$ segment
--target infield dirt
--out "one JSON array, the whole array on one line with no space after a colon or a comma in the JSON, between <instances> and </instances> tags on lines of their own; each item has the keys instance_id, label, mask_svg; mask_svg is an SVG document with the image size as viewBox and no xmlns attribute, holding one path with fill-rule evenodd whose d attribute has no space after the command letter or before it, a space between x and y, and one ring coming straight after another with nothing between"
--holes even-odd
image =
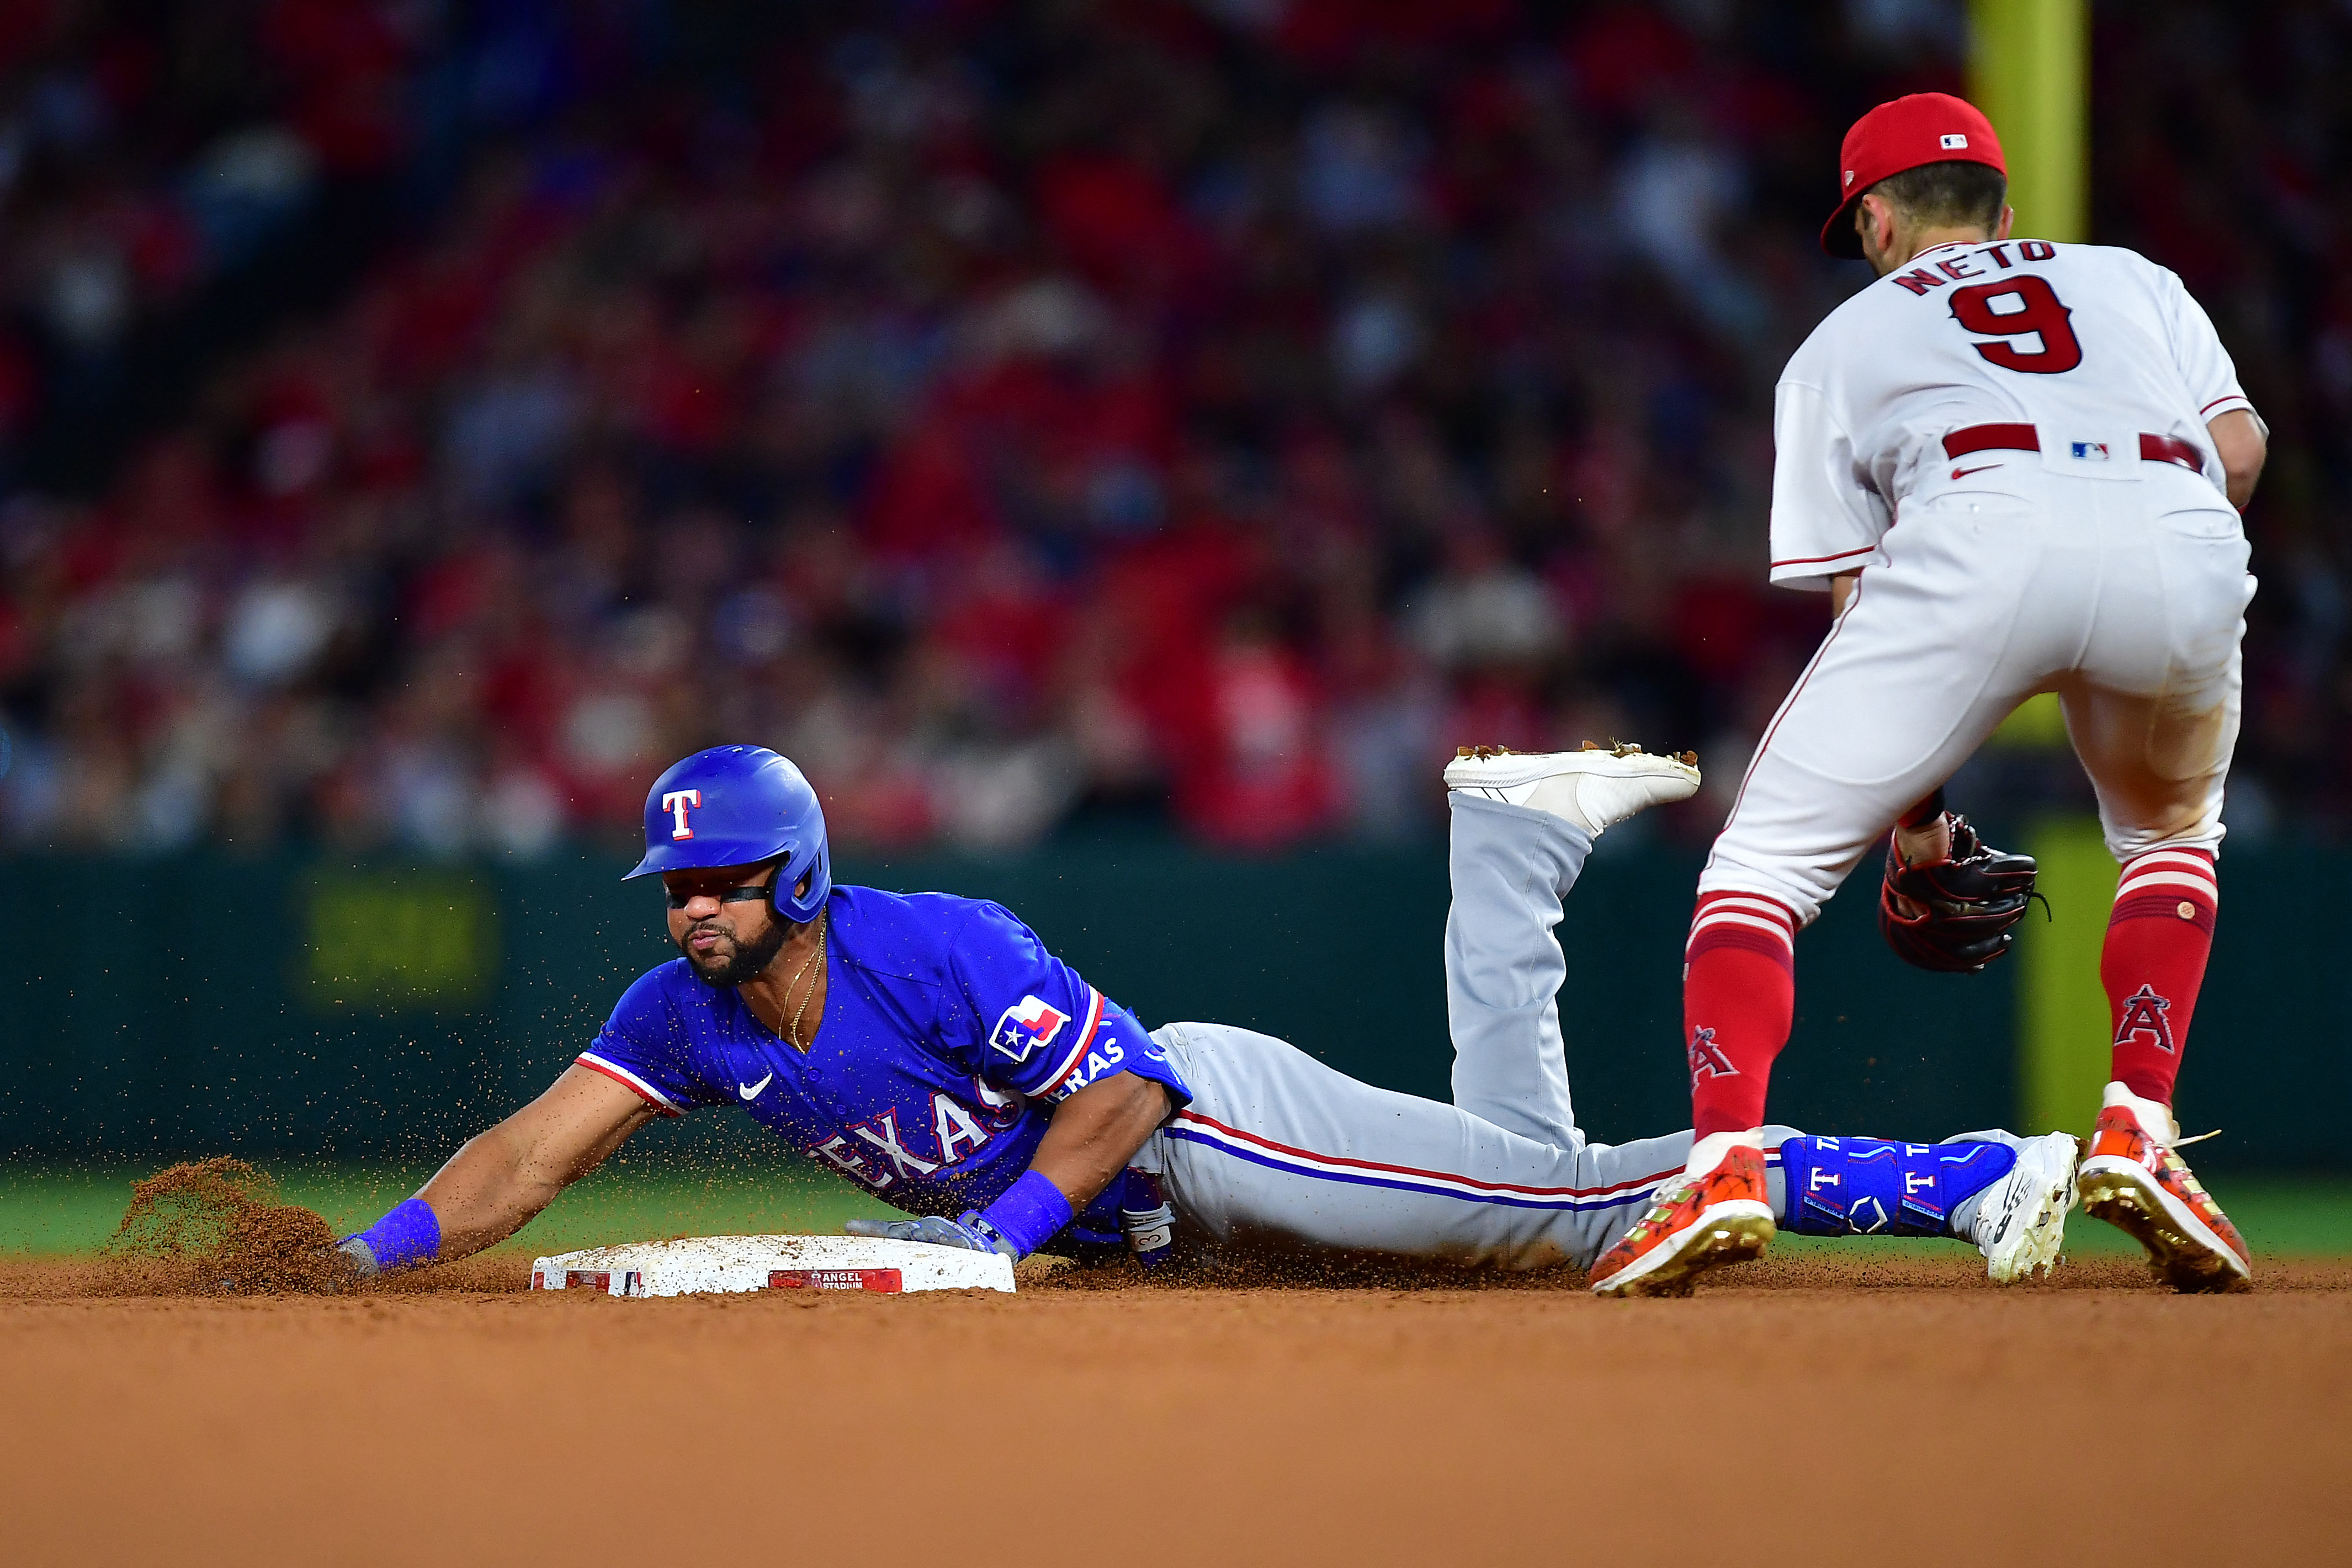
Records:
<instances>
[{"instance_id":1,"label":"infield dirt","mask_svg":"<svg viewBox=\"0 0 2352 1568\"><path fill-rule=\"evenodd\" d=\"M334 1563L794 1561L943 1563L1490 1563L1609 1558L1638 1562L2344 1561L2342 1472L2352 1455L2352 1265L2271 1263L2252 1293L2183 1299L2152 1290L2135 1266L2100 1259L2008 1292L1984 1288L1969 1259L1870 1260L1765 1261L1685 1301L1597 1302L1573 1278L1475 1289L1166 1285L1032 1274L1017 1296L791 1293L645 1301L526 1291L521 1259L477 1261L337 1297L123 1297L85 1263L0 1264L0 1478L10 1563Z\"/></svg>"}]
</instances>

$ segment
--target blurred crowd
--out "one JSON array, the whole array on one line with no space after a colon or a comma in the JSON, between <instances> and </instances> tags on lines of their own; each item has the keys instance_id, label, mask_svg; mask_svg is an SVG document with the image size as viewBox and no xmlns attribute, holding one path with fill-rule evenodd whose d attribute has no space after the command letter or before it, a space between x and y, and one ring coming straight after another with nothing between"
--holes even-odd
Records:
<instances>
[{"instance_id":1,"label":"blurred crowd","mask_svg":"<svg viewBox=\"0 0 2352 1568\"><path fill-rule=\"evenodd\" d=\"M100 5L18 0L0 9L0 201L6 243L0 280L10 311L0 339L0 470L14 484L39 403L84 403L114 394L125 347L142 329L197 303L206 284L247 264L296 222L326 181L375 176L400 159L407 140L408 52L390 13L340 6L337 0L278 0L266 6L151 3Z\"/></svg>"},{"instance_id":2,"label":"blurred crowd","mask_svg":"<svg viewBox=\"0 0 2352 1568\"><path fill-rule=\"evenodd\" d=\"M300 839L445 856L627 835L657 768L699 745L757 740L800 760L848 845L1015 847L1072 824L1171 821L1210 844L1256 851L1328 836L1416 837L1443 821L1436 767L1456 743L1629 739L1703 752L1711 794L1655 831L1710 832L1756 736L1826 624L1825 602L1763 585L1771 382L1790 349L1867 273L1816 252L1837 139L1853 114L1898 92L1962 86L1962 9L1950 0L1541 5L1517 0L1176 0L797 6L275 0L159 29L146 6L10 5L0 156L13 336L0 340L0 423L13 431L88 358L100 316L116 334L268 235L205 215L262 165L285 213L308 185L440 159L448 195L385 245L342 301L217 366L187 414L146 435L100 495L14 483L0 508L0 844L144 851ZM2275 434L2272 472L2251 518L2262 575L2235 827L2336 831L2352 818L2340 638L2352 361L2351 11L2284 0L2259 10L2172 3L2098 9L2095 234L2173 265L2212 310ZM1977 784L2030 803L2082 788L2026 734ZM501 105L451 142L451 100Z\"/></svg>"}]
</instances>

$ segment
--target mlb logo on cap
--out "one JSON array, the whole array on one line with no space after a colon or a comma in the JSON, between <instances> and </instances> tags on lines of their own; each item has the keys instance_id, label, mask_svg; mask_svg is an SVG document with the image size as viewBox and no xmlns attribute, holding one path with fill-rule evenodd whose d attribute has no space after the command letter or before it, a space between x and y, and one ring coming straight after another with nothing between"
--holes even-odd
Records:
<instances>
[{"instance_id":1,"label":"mlb logo on cap","mask_svg":"<svg viewBox=\"0 0 2352 1568\"><path fill-rule=\"evenodd\" d=\"M1829 255L1852 258L1861 256L1859 239L1853 227L1853 205L1878 182L1926 164L1954 161L1982 163L2006 173L2005 160L1990 123L1976 108L1958 97L1942 93L1911 94L1880 105L1856 121L1847 133L1840 151L1841 204L1822 231L1822 246Z\"/></svg>"}]
</instances>

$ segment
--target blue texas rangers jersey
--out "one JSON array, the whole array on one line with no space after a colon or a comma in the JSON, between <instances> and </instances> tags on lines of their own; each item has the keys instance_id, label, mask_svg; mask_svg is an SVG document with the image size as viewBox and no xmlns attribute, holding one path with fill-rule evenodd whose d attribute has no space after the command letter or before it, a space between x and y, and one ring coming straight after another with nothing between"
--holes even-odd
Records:
<instances>
[{"instance_id":1,"label":"blue texas rangers jersey","mask_svg":"<svg viewBox=\"0 0 2352 1568\"><path fill-rule=\"evenodd\" d=\"M767 1128L905 1212L950 1215L992 1202L1026 1171L1055 1104L1095 1081L1125 1071L1163 1084L1180 1109L1192 1094L1136 1018L1092 988L1000 904L937 894L901 894L836 884L827 903L827 992L822 1024L805 1055L758 1021L734 988L706 986L683 957L651 970L632 985L579 1063L617 1080L672 1115L700 1105L740 1104ZM1082 1228L1116 1234L1117 1182L1082 1216Z\"/></svg>"}]
</instances>

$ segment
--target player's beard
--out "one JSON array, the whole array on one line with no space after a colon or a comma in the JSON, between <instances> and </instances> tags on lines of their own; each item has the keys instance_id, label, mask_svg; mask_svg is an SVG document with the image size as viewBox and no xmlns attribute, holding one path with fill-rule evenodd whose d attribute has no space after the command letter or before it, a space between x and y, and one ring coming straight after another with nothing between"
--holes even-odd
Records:
<instances>
[{"instance_id":1,"label":"player's beard","mask_svg":"<svg viewBox=\"0 0 2352 1568\"><path fill-rule=\"evenodd\" d=\"M732 954L721 967L713 971L698 959L686 944L696 932L690 927L677 944L698 979L714 988L729 988L750 983L766 969L791 935L793 927L784 921L772 918L767 933L748 946L729 937Z\"/></svg>"}]
</instances>

